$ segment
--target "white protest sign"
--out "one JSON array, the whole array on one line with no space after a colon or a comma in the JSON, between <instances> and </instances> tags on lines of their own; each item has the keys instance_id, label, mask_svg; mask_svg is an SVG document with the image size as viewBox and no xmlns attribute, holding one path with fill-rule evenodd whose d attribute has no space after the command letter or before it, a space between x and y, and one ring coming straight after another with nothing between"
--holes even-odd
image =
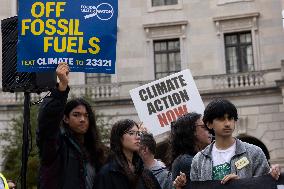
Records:
<instances>
[{"instance_id":1,"label":"white protest sign","mask_svg":"<svg viewBox=\"0 0 284 189\"><path fill-rule=\"evenodd\" d=\"M147 129L156 136L170 130L170 126L171 122L176 120L179 117L187 113L191 112L195 112L203 114L204 109L204 105L201 98L189 69L187 69L182 71L163 78L152 82L134 89L130 90L130 94L140 119L144 124Z\"/></svg>"}]
</instances>

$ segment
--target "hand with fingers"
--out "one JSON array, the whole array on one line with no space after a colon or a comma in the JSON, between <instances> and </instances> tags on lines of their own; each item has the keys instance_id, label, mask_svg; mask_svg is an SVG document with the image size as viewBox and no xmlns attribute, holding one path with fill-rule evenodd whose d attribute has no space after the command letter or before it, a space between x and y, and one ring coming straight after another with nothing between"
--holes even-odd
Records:
<instances>
[{"instance_id":1,"label":"hand with fingers","mask_svg":"<svg viewBox=\"0 0 284 189\"><path fill-rule=\"evenodd\" d=\"M58 87L59 91L65 91L68 85L69 81L69 74L70 70L68 64L66 63L59 63L57 68L56 71L57 76L59 80L59 85Z\"/></svg>"},{"instance_id":2,"label":"hand with fingers","mask_svg":"<svg viewBox=\"0 0 284 189\"><path fill-rule=\"evenodd\" d=\"M276 180L278 180L281 173L280 166L277 164L275 164L271 166L270 171L271 172L269 172L272 177Z\"/></svg>"},{"instance_id":3,"label":"hand with fingers","mask_svg":"<svg viewBox=\"0 0 284 189\"><path fill-rule=\"evenodd\" d=\"M187 179L185 173L181 172L180 171L180 175L176 177L176 178L173 183L173 184L176 189L180 189L186 185L187 181Z\"/></svg>"},{"instance_id":4,"label":"hand with fingers","mask_svg":"<svg viewBox=\"0 0 284 189\"><path fill-rule=\"evenodd\" d=\"M9 180L7 180L8 185L9 189L16 189L16 185L13 181Z\"/></svg>"},{"instance_id":5,"label":"hand with fingers","mask_svg":"<svg viewBox=\"0 0 284 189\"><path fill-rule=\"evenodd\" d=\"M240 179L240 177L238 175L234 174L228 174L230 175L226 175L221 181L221 184L226 184L228 181L233 180Z\"/></svg>"}]
</instances>

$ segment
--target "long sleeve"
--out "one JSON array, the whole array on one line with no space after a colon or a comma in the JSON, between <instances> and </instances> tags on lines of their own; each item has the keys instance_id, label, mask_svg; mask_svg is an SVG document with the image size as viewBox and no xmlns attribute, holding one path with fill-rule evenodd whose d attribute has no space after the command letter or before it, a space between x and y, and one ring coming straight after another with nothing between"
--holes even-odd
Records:
<instances>
[{"instance_id":1,"label":"long sleeve","mask_svg":"<svg viewBox=\"0 0 284 189\"><path fill-rule=\"evenodd\" d=\"M191 155L185 154L184 155L178 156L174 161L172 167L172 178L173 182L176 178L176 177L180 175L180 172L182 172L186 174L188 181L190 177L190 175L191 165L193 157Z\"/></svg>"},{"instance_id":2,"label":"long sleeve","mask_svg":"<svg viewBox=\"0 0 284 189\"><path fill-rule=\"evenodd\" d=\"M264 153L263 152L261 148L257 147L255 147L256 152L254 153L254 157L252 157L252 158L254 162L253 167L253 171L252 176L254 177L266 175L269 173L269 165L266 158Z\"/></svg>"},{"instance_id":3,"label":"long sleeve","mask_svg":"<svg viewBox=\"0 0 284 189\"><path fill-rule=\"evenodd\" d=\"M40 156L43 161L52 161L55 157L60 145L60 124L62 120L64 108L67 100L68 94L70 89L68 88L66 91L62 92L56 88L51 91L51 95L45 98L42 103L39 112L38 118L37 139L37 144L39 149Z\"/></svg>"},{"instance_id":4,"label":"long sleeve","mask_svg":"<svg viewBox=\"0 0 284 189\"><path fill-rule=\"evenodd\" d=\"M193 158L192 161L190 173L190 180L193 181L200 181L199 177L198 176L199 172L198 174L198 169L202 168L200 167L198 167L198 159L201 153L202 152L198 152Z\"/></svg>"}]
</instances>

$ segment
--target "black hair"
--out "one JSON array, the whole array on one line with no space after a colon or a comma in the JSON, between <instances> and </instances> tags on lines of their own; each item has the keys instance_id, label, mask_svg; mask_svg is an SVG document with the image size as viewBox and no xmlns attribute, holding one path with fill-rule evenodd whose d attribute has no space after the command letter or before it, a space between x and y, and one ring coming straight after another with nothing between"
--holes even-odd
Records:
<instances>
[{"instance_id":1,"label":"black hair","mask_svg":"<svg viewBox=\"0 0 284 189\"><path fill-rule=\"evenodd\" d=\"M154 156L156 152L156 142L152 134L148 133L143 133L140 138L140 145L142 145L148 147L149 150Z\"/></svg>"},{"instance_id":2,"label":"black hair","mask_svg":"<svg viewBox=\"0 0 284 189\"><path fill-rule=\"evenodd\" d=\"M196 135L195 137L196 129L195 124L197 120L201 118L201 114L196 113L192 112L194 113L189 113L184 115L180 117L174 122L172 123L171 128L170 140L171 152L171 163L180 155L185 154L194 155L197 153L195 148L196 144Z\"/></svg>"},{"instance_id":3,"label":"black hair","mask_svg":"<svg viewBox=\"0 0 284 189\"><path fill-rule=\"evenodd\" d=\"M135 168L134 173L130 170L126 157L123 152L122 139L122 138L124 134L135 126L139 127L138 126L138 124L134 121L130 119L122 119L124 120L117 121L113 126L111 131L110 144L110 159L116 161L116 162L121 169L120 171L127 176L128 179L132 187L130 188L134 188L137 184L138 180L142 173L143 169L143 164L142 160L138 154L138 152L134 152L132 162Z\"/></svg>"},{"instance_id":4,"label":"black hair","mask_svg":"<svg viewBox=\"0 0 284 189\"><path fill-rule=\"evenodd\" d=\"M218 98L219 99L215 99L209 103L205 109L203 119L204 124L213 123L213 120L217 118L223 118L226 113L228 116L228 118L233 118L236 122L238 119L238 115L237 110L234 104L227 100L226 99Z\"/></svg>"},{"instance_id":5,"label":"black hair","mask_svg":"<svg viewBox=\"0 0 284 189\"><path fill-rule=\"evenodd\" d=\"M101 141L99 132L96 124L95 117L94 113L89 103L85 100L81 98L76 98L71 100L66 104L64 111L64 115L68 117L69 117L70 112L75 108L80 105L82 105L85 107L88 114L89 123L89 127L87 131L84 135L84 145L89 154L89 158L92 165L93 164L97 171L103 165L105 161L105 153L106 149L104 145L103 145ZM69 129L68 124L67 124L63 121L63 126Z\"/></svg>"}]
</instances>

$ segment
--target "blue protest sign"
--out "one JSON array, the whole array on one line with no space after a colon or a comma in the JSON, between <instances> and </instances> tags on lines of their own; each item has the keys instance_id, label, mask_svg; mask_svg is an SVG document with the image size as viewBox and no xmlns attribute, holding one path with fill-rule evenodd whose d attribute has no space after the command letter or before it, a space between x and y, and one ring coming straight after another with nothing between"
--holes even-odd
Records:
<instances>
[{"instance_id":1,"label":"blue protest sign","mask_svg":"<svg viewBox=\"0 0 284 189\"><path fill-rule=\"evenodd\" d=\"M118 0L82 0L78 1L70 0L54 1L39 0L35 1L33 0L25 1L19 0L18 49L17 71L21 72L31 72L54 71L58 63L65 62L69 64L71 71L80 72L106 73L115 74L117 30Z\"/></svg>"}]
</instances>

